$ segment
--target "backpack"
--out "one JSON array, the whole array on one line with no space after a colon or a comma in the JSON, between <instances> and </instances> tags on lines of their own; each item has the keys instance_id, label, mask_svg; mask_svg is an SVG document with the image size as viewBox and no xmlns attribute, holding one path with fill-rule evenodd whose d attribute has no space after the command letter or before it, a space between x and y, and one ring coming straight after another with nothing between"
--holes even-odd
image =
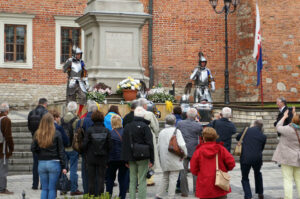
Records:
<instances>
[{"instance_id":1,"label":"backpack","mask_svg":"<svg viewBox=\"0 0 300 199\"><path fill-rule=\"evenodd\" d=\"M4 143L5 139L1 130L1 123L2 119L6 117L7 116L3 116L1 117L0 118L0 142L1 144Z\"/></svg>"},{"instance_id":2,"label":"backpack","mask_svg":"<svg viewBox=\"0 0 300 199\"><path fill-rule=\"evenodd\" d=\"M107 129L105 129L105 133L92 133L91 135L91 139L93 147L93 152L95 156L100 156L107 155L106 149L107 147L107 137L109 133Z\"/></svg>"},{"instance_id":3,"label":"backpack","mask_svg":"<svg viewBox=\"0 0 300 199\"><path fill-rule=\"evenodd\" d=\"M65 132L69 139L69 144L65 147L71 147L72 145L74 134L73 124L74 122L77 118L77 116L73 117L69 122L65 122L63 118L61 118L61 125L63 128Z\"/></svg>"},{"instance_id":4,"label":"backpack","mask_svg":"<svg viewBox=\"0 0 300 199\"><path fill-rule=\"evenodd\" d=\"M33 136L35 132L38 128L40 123L40 121L42 117L42 115L37 113L37 111L35 108L31 113L30 115L29 113L28 124L28 129L31 131L32 135Z\"/></svg>"},{"instance_id":5,"label":"backpack","mask_svg":"<svg viewBox=\"0 0 300 199\"><path fill-rule=\"evenodd\" d=\"M84 132L83 125L84 119L82 119L80 123L80 125L76 130L73 137L72 144L72 148L79 153L81 153L82 149L81 151L81 147L83 140L84 136Z\"/></svg>"}]
</instances>

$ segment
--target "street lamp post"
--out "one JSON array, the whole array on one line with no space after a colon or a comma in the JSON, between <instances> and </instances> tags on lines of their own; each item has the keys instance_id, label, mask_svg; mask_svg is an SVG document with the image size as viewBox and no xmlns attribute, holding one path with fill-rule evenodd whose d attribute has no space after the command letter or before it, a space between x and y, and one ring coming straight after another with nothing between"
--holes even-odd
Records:
<instances>
[{"instance_id":1,"label":"street lamp post","mask_svg":"<svg viewBox=\"0 0 300 199\"><path fill-rule=\"evenodd\" d=\"M229 104L230 103L229 96L229 79L228 62L228 37L227 22L228 14L231 13L235 12L236 8L239 3L239 0L224 0L224 5L222 9L223 10L217 11L216 9L218 2L218 0L209 0L214 10L217 14L222 14L224 11L225 17L225 71L224 76L225 74L225 84L224 91L225 97L224 95L225 104ZM233 5L233 10L230 10L231 5Z\"/></svg>"}]
</instances>

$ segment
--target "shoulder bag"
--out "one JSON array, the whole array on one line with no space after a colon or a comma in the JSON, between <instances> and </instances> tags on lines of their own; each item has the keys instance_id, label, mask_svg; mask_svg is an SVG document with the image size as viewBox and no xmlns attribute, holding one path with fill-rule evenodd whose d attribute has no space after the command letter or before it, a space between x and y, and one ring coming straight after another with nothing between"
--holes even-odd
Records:
<instances>
[{"instance_id":1,"label":"shoulder bag","mask_svg":"<svg viewBox=\"0 0 300 199\"><path fill-rule=\"evenodd\" d=\"M216 154L216 171L215 186L217 186L223 190L225 191L229 191L230 189L230 178L231 178L229 174L226 172L222 172L224 171L219 170L218 159L218 154Z\"/></svg>"},{"instance_id":2,"label":"shoulder bag","mask_svg":"<svg viewBox=\"0 0 300 199\"><path fill-rule=\"evenodd\" d=\"M246 127L241 137L236 146L234 150L233 155L240 156L241 156L242 150L242 142L245 135L247 131L248 127Z\"/></svg>"},{"instance_id":3,"label":"shoulder bag","mask_svg":"<svg viewBox=\"0 0 300 199\"><path fill-rule=\"evenodd\" d=\"M183 158L185 156L184 151L180 148L178 144L177 139L176 132L177 134L177 128L176 128L169 142L168 151L180 157L181 158Z\"/></svg>"},{"instance_id":4,"label":"shoulder bag","mask_svg":"<svg viewBox=\"0 0 300 199\"><path fill-rule=\"evenodd\" d=\"M150 149L149 145L137 143L134 143L132 137L132 132L130 131L129 130L130 144L132 151L133 158L136 160L144 160L150 158Z\"/></svg>"},{"instance_id":5,"label":"shoulder bag","mask_svg":"<svg viewBox=\"0 0 300 199\"><path fill-rule=\"evenodd\" d=\"M298 139L299 145L300 143L300 138L298 134L296 129L292 126L291 126L294 130Z\"/></svg>"}]
</instances>

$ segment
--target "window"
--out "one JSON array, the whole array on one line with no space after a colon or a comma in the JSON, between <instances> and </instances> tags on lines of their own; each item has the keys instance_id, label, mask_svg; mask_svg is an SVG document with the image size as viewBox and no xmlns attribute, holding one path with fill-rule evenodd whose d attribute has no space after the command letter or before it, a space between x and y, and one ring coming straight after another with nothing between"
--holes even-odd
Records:
<instances>
[{"instance_id":1,"label":"window","mask_svg":"<svg viewBox=\"0 0 300 199\"><path fill-rule=\"evenodd\" d=\"M32 58L32 21L35 15L24 14L4 13L0 13L0 68L15 68L30 69L33 67Z\"/></svg>"},{"instance_id":2,"label":"window","mask_svg":"<svg viewBox=\"0 0 300 199\"><path fill-rule=\"evenodd\" d=\"M77 45L84 53L84 32L80 27L75 21L78 17L68 16L54 16L56 25L56 38L55 40L56 44L55 53L55 57L56 69L61 69L66 60L72 56L72 50L73 44ZM83 56L84 58L84 54L83 52Z\"/></svg>"},{"instance_id":3,"label":"window","mask_svg":"<svg viewBox=\"0 0 300 199\"><path fill-rule=\"evenodd\" d=\"M4 56L4 61L7 62L11 61L14 62L26 62L26 26L22 25L15 25L5 24L5 41L4 47L5 51Z\"/></svg>"},{"instance_id":4,"label":"window","mask_svg":"<svg viewBox=\"0 0 300 199\"><path fill-rule=\"evenodd\" d=\"M61 58L60 63L63 64L66 60L72 56L72 46L75 45L81 48L81 30L80 28L68 27L61 27Z\"/></svg>"}]
</instances>

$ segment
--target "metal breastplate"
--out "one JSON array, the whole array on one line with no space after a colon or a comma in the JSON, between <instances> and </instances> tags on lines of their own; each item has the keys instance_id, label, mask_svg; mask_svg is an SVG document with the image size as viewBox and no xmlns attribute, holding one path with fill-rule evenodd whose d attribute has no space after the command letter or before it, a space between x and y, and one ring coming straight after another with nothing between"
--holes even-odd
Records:
<instances>
[{"instance_id":1,"label":"metal breastplate","mask_svg":"<svg viewBox=\"0 0 300 199\"><path fill-rule=\"evenodd\" d=\"M81 67L81 63L80 61L78 62L72 62L71 69L71 71L70 76L73 77L81 77L82 68Z\"/></svg>"},{"instance_id":2,"label":"metal breastplate","mask_svg":"<svg viewBox=\"0 0 300 199\"><path fill-rule=\"evenodd\" d=\"M197 79L197 86L208 86L209 83L208 78L208 74L207 70L201 70L198 78Z\"/></svg>"}]
</instances>

